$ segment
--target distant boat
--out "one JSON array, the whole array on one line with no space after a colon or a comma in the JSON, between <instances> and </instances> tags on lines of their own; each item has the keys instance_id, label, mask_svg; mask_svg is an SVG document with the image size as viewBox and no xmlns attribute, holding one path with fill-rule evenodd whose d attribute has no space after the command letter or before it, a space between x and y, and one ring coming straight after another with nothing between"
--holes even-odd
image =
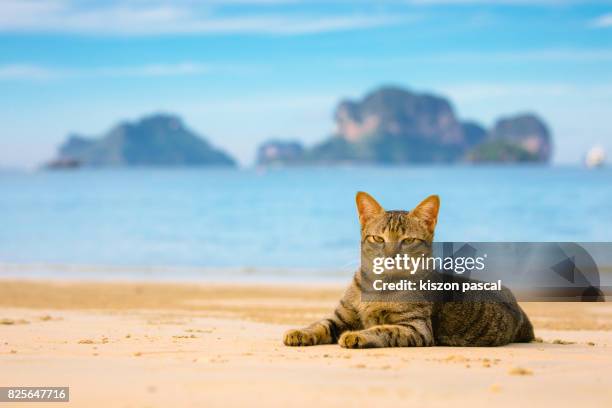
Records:
<instances>
[{"instance_id":1,"label":"distant boat","mask_svg":"<svg viewBox=\"0 0 612 408\"><path fill-rule=\"evenodd\" d=\"M595 146L590 149L587 153L585 159L585 163L586 167L591 168L595 168L603 166L606 160L606 153L604 149L600 146Z\"/></svg>"},{"instance_id":2,"label":"distant boat","mask_svg":"<svg viewBox=\"0 0 612 408\"><path fill-rule=\"evenodd\" d=\"M75 159L67 158L60 158L47 163L43 167L44 169L51 170L77 169L77 168L81 167L81 162Z\"/></svg>"}]
</instances>

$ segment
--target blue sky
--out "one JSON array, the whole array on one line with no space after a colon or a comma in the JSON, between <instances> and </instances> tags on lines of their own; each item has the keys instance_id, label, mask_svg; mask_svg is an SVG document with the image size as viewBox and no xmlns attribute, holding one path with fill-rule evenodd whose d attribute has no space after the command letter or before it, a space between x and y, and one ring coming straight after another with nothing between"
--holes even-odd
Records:
<instances>
[{"instance_id":1,"label":"blue sky","mask_svg":"<svg viewBox=\"0 0 612 408\"><path fill-rule=\"evenodd\" d=\"M34 167L54 155L57 145L71 132L98 136L118 121L160 111L178 113L189 126L248 165L252 162L256 146L268 138L299 139L310 145L333 132L333 108L341 98L356 98L382 84L396 84L418 91L434 92L450 98L460 118L477 120L490 127L498 117L531 110L545 118L554 133L556 148L554 159L559 164L579 163L588 147L598 144L612 152L612 1L546 0L438 0L370 1L230 0L128 0L100 1L40 0L1 0L0 11L0 166Z\"/></svg>"}]
</instances>

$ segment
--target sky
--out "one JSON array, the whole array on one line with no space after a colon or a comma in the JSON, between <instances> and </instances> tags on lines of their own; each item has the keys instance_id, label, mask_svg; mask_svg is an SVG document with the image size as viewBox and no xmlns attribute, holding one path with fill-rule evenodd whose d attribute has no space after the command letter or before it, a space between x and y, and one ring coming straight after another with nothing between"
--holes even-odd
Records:
<instances>
[{"instance_id":1,"label":"sky","mask_svg":"<svg viewBox=\"0 0 612 408\"><path fill-rule=\"evenodd\" d=\"M492 126L498 118L527 111L539 114L553 131L556 164L578 164L591 146L601 145L612 155L612 0L388 0L370 1L230 0L109 0L0 0L0 167L35 167L54 156L57 146L71 133L98 137L119 121L132 120L156 112L178 113L189 127L238 159L244 166L252 165L258 144L272 138L300 140L309 146L329 136L334 131L333 111L340 99L357 98L382 85L398 85L414 91L434 93L449 98L458 116Z\"/></svg>"}]
</instances>

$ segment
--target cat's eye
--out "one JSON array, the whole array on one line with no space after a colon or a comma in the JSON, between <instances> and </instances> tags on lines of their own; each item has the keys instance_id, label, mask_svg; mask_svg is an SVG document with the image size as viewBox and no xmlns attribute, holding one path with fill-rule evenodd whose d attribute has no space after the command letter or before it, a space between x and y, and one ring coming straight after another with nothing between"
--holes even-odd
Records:
<instances>
[{"instance_id":1,"label":"cat's eye","mask_svg":"<svg viewBox=\"0 0 612 408\"><path fill-rule=\"evenodd\" d=\"M385 241L383 237L373 235L369 235L367 238L367 240L371 243L384 243Z\"/></svg>"},{"instance_id":2,"label":"cat's eye","mask_svg":"<svg viewBox=\"0 0 612 408\"><path fill-rule=\"evenodd\" d=\"M415 244L423 242L423 240L416 238L412 238L412 237L410 238L406 238L401 241L401 244L404 245L408 245Z\"/></svg>"}]
</instances>

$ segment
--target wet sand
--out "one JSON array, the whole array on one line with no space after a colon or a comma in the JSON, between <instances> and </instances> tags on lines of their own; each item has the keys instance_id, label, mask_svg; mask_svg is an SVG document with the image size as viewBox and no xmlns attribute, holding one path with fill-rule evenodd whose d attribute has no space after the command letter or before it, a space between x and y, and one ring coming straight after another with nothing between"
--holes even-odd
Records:
<instances>
[{"instance_id":1,"label":"wet sand","mask_svg":"<svg viewBox=\"0 0 612 408\"><path fill-rule=\"evenodd\" d=\"M290 349L281 344L284 330L301 326L330 312L343 288L330 286L222 285L17 281L0 282L0 385L43 386L71 386L71 402L61 406L105 407L180 406L309 405L326 406L351 405L416 404L423 406L514 406L521 404L548 406L612 406L612 305L607 303L522 303L542 342L493 348L454 348L450 347L348 350L332 345Z\"/></svg>"}]
</instances>

